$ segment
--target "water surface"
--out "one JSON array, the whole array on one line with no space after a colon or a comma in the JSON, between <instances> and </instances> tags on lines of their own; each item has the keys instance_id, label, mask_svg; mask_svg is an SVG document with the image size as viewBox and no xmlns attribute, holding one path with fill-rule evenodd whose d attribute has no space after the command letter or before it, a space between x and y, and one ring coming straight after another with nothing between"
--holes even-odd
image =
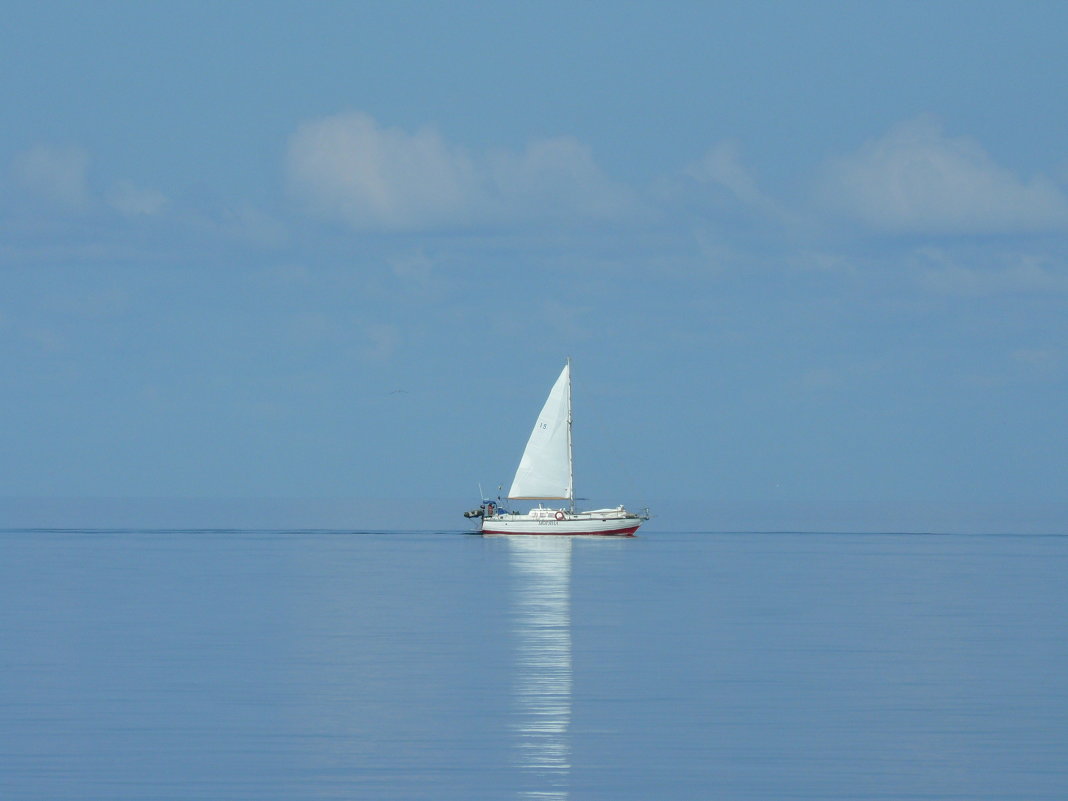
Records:
<instances>
[{"instance_id":1,"label":"water surface","mask_svg":"<svg viewBox=\"0 0 1068 801\"><path fill-rule=\"evenodd\" d=\"M1062 799L1068 796L1068 537L820 534L644 534L637 539L495 538L436 532L7 530L0 537L0 799L711 799Z\"/></svg>"}]
</instances>

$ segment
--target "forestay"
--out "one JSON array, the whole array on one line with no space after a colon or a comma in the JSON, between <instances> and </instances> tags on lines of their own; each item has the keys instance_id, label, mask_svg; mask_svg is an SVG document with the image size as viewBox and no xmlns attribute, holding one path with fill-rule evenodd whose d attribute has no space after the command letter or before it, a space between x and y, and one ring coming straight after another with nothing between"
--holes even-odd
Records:
<instances>
[{"instance_id":1,"label":"forestay","mask_svg":"<svg viewBox=\"0 0 1068 801\"><path fill-rule=\"evenodd\" d=\"M571 499L573 494L571 463L570 422L570 362L564 368L553 387L530 436L508 495L512 499Z\"/></svg>"}]
</instances>

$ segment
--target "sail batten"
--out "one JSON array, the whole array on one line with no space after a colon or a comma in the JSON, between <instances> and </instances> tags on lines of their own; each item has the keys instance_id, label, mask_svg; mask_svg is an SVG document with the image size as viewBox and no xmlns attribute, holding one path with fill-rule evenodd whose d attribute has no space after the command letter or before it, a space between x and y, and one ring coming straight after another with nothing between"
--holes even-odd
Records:
<instances>
[{"instance_id":1,"label":"sail batten","mask_svg":"<svg viewBox=\"0 0 1068 801\"><path fill-rule=\"evenodd\" d=\"M509 499L573 500L571 465L570 408L570 362L563 369L549 394L528 441L508 495Z\"/></svg>"}]
</instances>

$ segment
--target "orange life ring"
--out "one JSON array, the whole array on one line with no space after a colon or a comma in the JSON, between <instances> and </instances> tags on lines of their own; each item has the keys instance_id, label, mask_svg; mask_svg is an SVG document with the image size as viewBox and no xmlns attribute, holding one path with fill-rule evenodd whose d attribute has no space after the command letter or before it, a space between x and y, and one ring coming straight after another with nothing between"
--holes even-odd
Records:
<instances>
[{"instance_id":1,"label":"orange life ring","mask_svg":"<svg viewBox=\"0 0 1068 801\"><path fill-rule=\"evenodd\" d=\"M565 516L563 512L558 510L555 514L555 518L558 522L559 521L563 520Z\"/></svg>"}]
</instances>

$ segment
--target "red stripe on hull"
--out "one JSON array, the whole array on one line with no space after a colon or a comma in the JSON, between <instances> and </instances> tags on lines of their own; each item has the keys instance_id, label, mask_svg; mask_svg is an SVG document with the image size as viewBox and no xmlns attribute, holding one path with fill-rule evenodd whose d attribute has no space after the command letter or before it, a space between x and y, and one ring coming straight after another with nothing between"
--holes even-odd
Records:
<instances>
[{"instance_id":1,"label":"red stripe on hull","mask_svg":"<svg viewBox=\"0 0 1068 801\"><path fill-rule=\"evenodd\" d=\"M561 532L550 530L528 531L499 531L483 529L481 533L485 535L550 536L616 536L633 537L639 526L635 526L627 528L605 531L575 532Z\"/></svg>"}]
</instances>

